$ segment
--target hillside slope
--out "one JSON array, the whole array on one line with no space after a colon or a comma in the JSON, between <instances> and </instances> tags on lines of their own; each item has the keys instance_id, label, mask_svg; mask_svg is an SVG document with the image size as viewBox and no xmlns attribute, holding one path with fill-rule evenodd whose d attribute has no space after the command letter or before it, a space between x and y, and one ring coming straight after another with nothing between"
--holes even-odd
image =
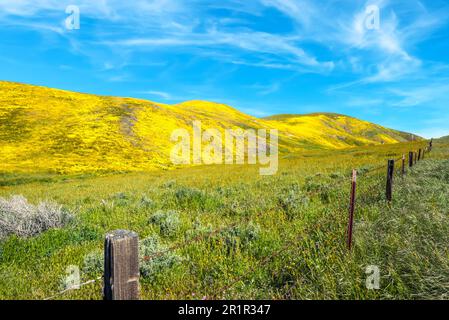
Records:
<instances>
[{"instance_id":1,"label":"hillside slope","mask_svg":"<svg viewBox=\"0 0 449 320\"><path fill-rule=\"evenodd\" d=\"M170 137L174 129L184 128L192 132L192 122L200 119L204 128L277 128L279 132L279 146L282 153L294 152L305 149L344 148L360 145L371 145L400 142L410 139L411 135L384 128L371 123L342 115L316 114L300 116L276 116L265 119L259 119L245 114L226 105L203 101L190 101L175 105L169 105L138 99L98 96L23 84L0 81L0 155L1 159L0 172L31 171L45 171L67 173L97 171L114 171L145 170L171 167L170 152L173 146Z\"/></svg>"},{"instance_id":2,"label":"hillside slope","mask_svg":"<svg viewBox=\"0 0 449 320\"><path fill-rule=\"evenodd\" d=\"M332 113L314 113L306 115L277 115L265 118L270 123L281 130L295 136L300 137L313 145L318 145L330 148L345 148L351 146L361 146L386 143L394 143L408 141L419 138L411 134L389 129L376 124L361 120L348 116Z\"/></svg>"}]
</instances>

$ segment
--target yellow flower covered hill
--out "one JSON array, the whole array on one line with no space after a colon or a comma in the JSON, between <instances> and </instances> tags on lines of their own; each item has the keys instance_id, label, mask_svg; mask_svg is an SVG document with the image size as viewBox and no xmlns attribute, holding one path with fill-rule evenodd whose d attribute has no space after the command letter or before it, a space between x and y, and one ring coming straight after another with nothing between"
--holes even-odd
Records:
<instances>
[{"instance_id":1,"label":"yellow flower covered hill","mask_svg":"<svg viewBox=\"0 0 449 320\"><path fill-rule=\"evenodd\" d=\"M260 119L245 114L226 105L203 101L190 101L174 105L170 105L137 99L100 96L73 92L10 82L0 81L0 155L1 159L0 172L44 172L75 173L99 171L140 171L171 167L170 151L174 144L169 140L173 130L181 128L192 130L192 121L200 120L204 129L211 128L262 128L279 130L279 149L281 153L292 153L306 149L340 149L356 146L403 142L412 139L412 135L396 131L350 117L332 114L284 115Z\"/></svg>"}]
</instances>

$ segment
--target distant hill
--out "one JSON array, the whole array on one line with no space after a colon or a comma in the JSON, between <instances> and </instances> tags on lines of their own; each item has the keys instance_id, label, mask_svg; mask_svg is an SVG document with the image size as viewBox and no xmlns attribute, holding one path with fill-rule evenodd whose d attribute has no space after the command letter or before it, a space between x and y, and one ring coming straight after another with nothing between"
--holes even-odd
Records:
<instances>
[{"instance_id":1,"label":"distant hill","mask_svg":"<svg viewBox=\"0 0 449 320\"><path fill-rule=\"evenodd\" d=\"M317 145L329 148L344 148L352 146L360 146L378 144L403 142L421 138L408 133L398 131L386 128L379 125L375 124L352 117L334 113L313 113L304 115L277 115L265 118L268 121L273 125L292 135L296 136L312 145Z\"/></svg>"},{"instance_id":2,"label":"distant hill","mask_svg":"<svg viewBox=\"0 0 449 320\"><path fill-rule=\"evenodd\" d=\"M282 154L307 149L345 148L356 146L403 142L412 139L413 135L386 128L351 117L336 114L320 113L305 115L281 115L260 119L243 113L229 106L205 101L189 101L174 105L170 105L139 99L101 96L79 93L24 84L0 81L0 172L26 171L47 171L69 173L102 170L111 171L147 170L157 168L167 168L171 166L169 155L173 145L169 138L173 130L183 128L191 131L193 120L201 120L204 129L211 128L262 128L279 130L279 146Z\"/></svg>"}]
</instances>

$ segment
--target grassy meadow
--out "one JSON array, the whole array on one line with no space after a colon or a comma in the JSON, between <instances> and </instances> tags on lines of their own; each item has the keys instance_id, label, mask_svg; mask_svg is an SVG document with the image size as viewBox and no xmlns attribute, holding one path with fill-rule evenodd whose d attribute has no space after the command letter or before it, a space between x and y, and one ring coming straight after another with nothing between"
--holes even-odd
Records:
<instances>
[{"instance_id":1,"label":"grassy meadow","mask_svg":"<svg viewBox=\"0 0 449 320\"><path fill-rule=\"evenodd\" d=\"M82 282L102 276L102 252L105 233L117 229L128 229L139 233L142 258L186 242L186 245L150 260L141 262L141 299L441 299L449 297L449 140L434 141L434 150L403 177L395 176L393 201L390 205L385 202L385 179L387 159L398 159L403 153L427 146L425 141L352 148L341 150L292 153L280 159L278 174L260 177L257 166L239 165L200 166L164 171L73 175L6 173L0 175L0 197L7 199L14 195L23 195L32 205L44 201L54 201L75 217L64 227L51 229L31 237L8 236L0 240L0 299L45 299L63 290L67 266L79 266ZM345 243L351 168L359 168L353 251L348 253ZM102 282L97 282L66 292L54 299L102 299ZM380 290L367 290L365 268L370 265L378 266L381 274ZM218 228L222 231L210 234Z\"/></svg>"}]
</instances>

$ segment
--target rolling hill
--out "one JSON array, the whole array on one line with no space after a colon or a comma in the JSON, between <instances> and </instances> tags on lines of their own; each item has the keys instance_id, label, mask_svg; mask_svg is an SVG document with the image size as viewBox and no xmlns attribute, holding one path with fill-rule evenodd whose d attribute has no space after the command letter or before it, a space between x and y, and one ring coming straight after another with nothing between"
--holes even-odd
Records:
<instances>
[{"instance_id":1,"label":"rolling hill","mask_svg":"<svg viewBox=\"0 0 449 320\"><path fill-rule=\"evenodd\" d=\"M402 142L412 139L413 135L385 128L378 125L343 115L324 113L319 113L304 115L279 115L261 119L243 113L227 105L204 101L189 101L174 105L170 105L139 99L102 96L80 93L4 81L0 81L0 155L1 159L0 172L29 172L34 171L68 173L99 171L138 171L171 167L170 152L174 144L169 140L173 130L183 128L191 131L193 121L200 120L203 128L252 128L279 129L279 148L281 153L289 153L307 149L340 149L350 147Z\"/></svg>"},{"instance_id":2,"label":"rolling hill","mask_svg":"<svg viewBox=\"0 0 449 320\"><path fill-rule=\"evenodd\" d=\"M310 144L328 148L334 148L339 149L354 146L363 146L377 144L402 142L414 139L420 139L412 134L389 129L376 124L361 120L348 116L332 113L315 113L304 115L277 115L265 118L267 120L284 132L298 137Z\"/></svg>"}]
</instances>

